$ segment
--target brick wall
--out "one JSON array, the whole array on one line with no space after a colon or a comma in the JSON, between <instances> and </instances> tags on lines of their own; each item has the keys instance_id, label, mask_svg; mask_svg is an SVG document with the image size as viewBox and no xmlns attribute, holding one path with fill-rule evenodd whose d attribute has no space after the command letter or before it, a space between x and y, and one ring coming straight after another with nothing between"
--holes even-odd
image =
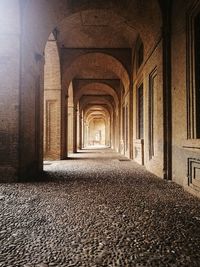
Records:
<instances>
[{"instance_id":1,"label":"brick wall","mask_svg":"<svg viewBox=\"0 0 200 267\"><path fill-rule=\"evenodd\" d=\"M61 155L61 137L60 139L61 133L61 83L60 62L57 45L56 41L50 40L52 41L48 41L45 50L45 55L44 78L44 159L60 159Z\"/></svg>"}]
</instances>

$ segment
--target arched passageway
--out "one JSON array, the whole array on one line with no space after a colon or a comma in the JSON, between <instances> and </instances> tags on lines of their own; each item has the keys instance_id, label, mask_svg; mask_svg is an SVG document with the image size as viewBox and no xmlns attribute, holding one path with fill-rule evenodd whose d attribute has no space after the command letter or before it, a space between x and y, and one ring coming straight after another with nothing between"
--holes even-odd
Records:
<instances>
[{"instance_id":1,"label":"arched passageway","mask_svg":"<svg viewBox=\"0 0 200 267\"><path fill-rule=\"evenodd\" d=\"M92 80L103 80L103 83L113 87L117 93L119 104L113 114L111 130L113 145L117 151L123 151L128 156L133 156L132 122L126 123L126 141L122 135L122 110L121 106L132 102L132 76L132 61L135 47L139 33L143 40L148 39L145 49L145 55L149 53L158 38L162 19L158 2L152 0L150 4L142 6L135 2L132 6L127 6L127 11L132 8L135 14L124 11L124 7L116 5L111 2L81 3L72 4L71 2L61 1L57 4L53 1L36 3L32 1L25 2L16 0L15 5L2 3L16 13L9 25L5 19L5 32L13 24L18 25L20 37L19 42L19 50L15 49L18 54L21 50L18 66L20 81L17 89L20 97L18 126L19 142L13 154L17 154L16 159L17 163L6 167L14 176L18 173L20 177L33 176L42 170L42 161L43 157L58 159L66 158L68 151L68 100L68 89L71 83L74 88L74 79ZM58 52L60 65L61 85L59 80L57 85L52 80L51 89L45 88L45 101L43 101L44 84L44 56L45 46L47 51L52 41L58 48ZM79 132L80 116L78 109L74 106L75 112L79 115L73 114L75 132ZM73 144L73 150L76 151L77 142L78 134L74 133ZM52 128L51 133L45 130L43 135L44 124ZM149 17L149 7L157 16ZM47 91L54 91L54 96L47 95ZM51 70L51 75L55 74L57 70ZM115 134L114 127L118 129L119 133ZM133 108L129 105L131 114ZM143 16L139 16L142 9ZM152 23L147 23L149 18ZM50 117L55 121L52 123ZM9 13L7 17L10 19ZM43 109L45 114L43 117ZM47 58L46 67L48 62Z\"/></svg>"},{"instance_id":2,"label":"arched passageway","mask_svg":"<svg viewBox=\"0 0 200 267\"><path fill-rule=\"evenodd\" d=\"M98 1L44 0L36 1L12 0L14 1L0 0L0 7L0 134L0 182L18 182L42 180L44 173L44 164L56 164L63 167L62 161L70 165L70 160L78 162L85 154L93 156L99 153L99 157L111 151L112 157L106 159L112 166L112 160L128 161L136 167L135 163L142 165L153 174L164 180L173 181L194 195L200 198L200 110L199 106L200 98L199 89L200 85L199 70L200 55L199 50L200 4L198 0L184 1L177 0L121 1L106 0ZM107 147L107 149L95 153L90 149Z\"/></svg>"},{"instance_id":3,"label":"arched passageway","mask_svg":"<svg viewBox=\"0 0 200 267\"><path fill-rule=\"evenodd\" d=\"M134 1L123 3L110 1L78 1L74 4L70 1L41 1L37 3L33 0L8 2L4 0L1 3L1 78L1 155L1 171L4 175L3 180L17 181L26 177L37 176L43 169L43 159L65 159L70 151L75 152L83 146L84 139L85 108L91 99L93 104L108 109L109 117L106 123L110 138L109 143L115 150L136 161L161 178L172 179L197 195L199 185L194 175L198 158L199 121L198 112L198 77L197 72L198 54L194 48L198 46L197 26L198 3L183 4L179 18L171 19L180 6L179 2L151 0L147 2ZM184 61L176 59L174 52L180 41L180 56ZM178 107L183 102L182 123L180 127ZM181 101L177 100L176 88L180 88ZM184 21L188 22L188 32L184 25ZM195 68L190 62L195 62ZM179 27L182 34L180 37ZM178 80L182 81L181 86ZM179 157L179 153L184 157Z\"/></svg>"}]
</instances>

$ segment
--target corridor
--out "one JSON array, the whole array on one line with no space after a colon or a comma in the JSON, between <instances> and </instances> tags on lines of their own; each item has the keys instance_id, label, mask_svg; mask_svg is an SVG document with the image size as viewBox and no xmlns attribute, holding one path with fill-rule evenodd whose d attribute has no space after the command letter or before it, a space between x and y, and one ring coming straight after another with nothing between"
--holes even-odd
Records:
<instances>
[{"instance_id":1,"label":"corridor","mask_svg":"<svg viewBox=\"0 0 200 267\"><path fill-rule=\"evenodd\" d=\"M98 267L171 266L200 266L200 201L191 195L185 192L183 188L172 182L166 182L149 173L141 166L108 148L103 149L85 149L75 154L71 154L68 160L60 161L45 161L44 165L45 175L39 182L27 183L0 184L0 267L12 266L37 267L53 266Z\"/></svg>"}]
</instances>

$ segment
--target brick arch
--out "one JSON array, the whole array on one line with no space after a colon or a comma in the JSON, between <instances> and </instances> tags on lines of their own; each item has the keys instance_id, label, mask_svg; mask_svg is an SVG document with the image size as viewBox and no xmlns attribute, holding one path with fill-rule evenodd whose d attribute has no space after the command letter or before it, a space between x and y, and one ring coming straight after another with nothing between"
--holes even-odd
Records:
<instances>
[{"instance_id":1,"label":"brick arch","mask_svg":"<svg viewBox=\"0 0 200 267\"><path fill-rule=\"evenodd\" d=\"M117 125L114 125L114 120L116 123L116 114L110 105L106 103L101 103L98 105L92 104L88 106L85 107L84 110L83 114L84 118L86 121L94 115L97 116L104 116L105 119L107 123L111 125L111 127L115 127Z\"/></svg>"},{"instance_id":2,"label":"brick arch","mask_svg":"<svg viewBox=\"0 0 200 267\"><path fill-rule=\"evenodd\" d=\"M36 118L42 115L43 106L40 104L40 111L37 107L37 100L42 100L42 92L39 92L43 85L43 80L44 60L43 53L48 38L51 32L66 18L76 13L84 10L97 9L108 9L108 6L118 16L123 18L128 27L137 29L145 44L145 39L148 47L152 47L156 42L158 34L160 34L160 30L162 22L159 6L156 0L143 1L137 0L124 2L111 0L93 1L80 1L62 0L58 1L52 0L43 0L39 1L31 0L26 1L20 1L21 19L20 45L21 47L20 70L20 112L20 117L19 130L20 140L19 149L21 154L20 161L24 163L20 168L19 172L23 175L28 171L35 173L42 169L42 160L38 155L41 148L37 143L41 138L42 134L37 137L35 133L43 131L42 123ZM126 70L120 72L121 66L117 71L116 68L120 63L116 60L117 64L114 68L114 75L121 78L125 86L125 90L129 84L129 78ZM106 67L112 66L108 60ZM153 9L150 13L148 8ZM27 158L27 151L30 151ZM153 12L154 16L150 17ZM141 2L144 6L140 6Z\"/></svg>"},{"instance_id":3,"label":"brick arch","mask_svg":"<svg viewBox=\"0 0 200 267\"><path fill-rule=\"evenodd\" d=\"M98 52L99 53L87 53L81 56L80 56L72 62L68 68L63 67L64 70L62 82L65 87L68 88L70 83L78 74L79 76L87 72L87 75L95 75L90 73L88 73L92 70L100 75L102 75L103 79L107 73L113 74L113 78L117 78L121 80L124 86L124 88L129 88L130 81L129 76L127 71L120 61L115 58L115 57L108 55L107 54ZM92 76L91 78L97 78L93 76Z\"/></svg>"},{"instance_id":4,"label":"brick arch","mask_svg":"<svg viewBox=\"0 0 200 267\"><path fill-rule=\"evenodd\" d=\"M104 118L105 121L107 121L108 117L102 112L103 113L98 113L94 111L92 112L91 110L91 112L85 119L88 121L92 120L94 118L99 117L97 118L101 117L99 118Z\"/></svg>"},{"instance_id":5,"label":"brick arch","mask_svg":"<svg viewBox=\"0 0 200 267\"><path fill-rule=\"evenodd\" d=\"M75 103L80 100L81 96L85 94L90 94L91 92L95 93L97 91L102 92L106 94L111 95L115 101L117 107L119 103L119 99L117 94L115 90L115 89L110 86L105 84L105 83L96 82L92 82L88 84L81 87L75 95Z\"/></svg>"},{"instance_id":6,"label":"brick arch","mask_svg":"<svg viewBox=\"0 0 200 267\"><path fill-rule=\"evenodd\" d=\"M80 110L84 110L84 109L88 104L89 103L91 105L101 105L99 106L104 105L102 106L106 105L108 107L109 107L110 112L113 113L114 111L114 107L112 103L108 99L99 97L100 96L95 96L91 97L88 97L87 100L82 100L80 104Z\"/></svg>"},{"instance_id":7,"label":"brick arch","mask_svg":"<svg viewBox=\"0 0 200 267\"><path fill-rule=\"evenodd\" d=\"M108 124L109 119L106 115L102 113L103 114L97 114L94 112L96 111L92 112L91 113L86 119L87 122L89 122L93 120L93 119L100 118L104 120L106 124L107 122Z\"/></svg>"},{"instance_id":8,"label":"brick arch","mask_svg":"<svg viewBox=\"0 0 200 267\"><path fill-rule=\"evenodd\" d=\"M108 11L114 13L123 19L127 26L133 29L137 29L137 31L141 36L144 41L146 40L150 47L157 39L157 36L162 25L162 17L160 4L158 0L140 1L141 0L129 1L126 4L121 1L106 0L98 1L80 1L62 0L58 1L52 0L44 1L38 1L30 0L24 3L23 11L24 15L24 28L28 42L32 35L32 38L35 42L35 47L38 53L42 53L44 49L46 41L50 33L64 20L77 13L96 9ZM149 8L153 11L149 12ZM154 16L151 16L152 12L153 12ZM36 25L33 29L32 25Z\"/></svg>"},{"instance_id":9,"label":"brick arch","mask_svg":"<svg viewBox=\"0 0 200 267\"><path fill-rule=\"evenodd\" d=\"M104 120L105 123L105 125L107 121L105 116L102 115L98 116L95 114L91 114L91 116L92 117L88 118L88 123L89 123L95 119L97 118L103 120Z\"/></svg>"},{"instance_id":10,"label":"brick arch","mask_svg":"<svg viewBox=\"0 0 200 267\"><path fill-rule=\"evenodd\" d=\"M108 108L106 107L108 106L104 106L98 105L100 106L94 105L89 105L91 106L87 106L85 109L84 114L86 118L92 114L90 113L93 113L96 108L96 112L98 110L100 112L104 113L105 115L106 116L110 118L110 112Z\"/></svg>"},{"instance_id":11,"label":"brick arch","mask_svg":"<svg viewBox=\"0 0 200 267\"><path fill-rule=\"evenodd\" d=\"M115 140L117 135L117 133L114 129L117 127L118 123L117 121L116 120L116 114L112 106L104 101L104 104L103 102L101 103L99 102L98 104L94 103L91 102L86 104L83 108L84 108L84 118L87 122L87 119L91 117L92 119L91 114L95 111L101 113L105 118L107 130L106 131L107 141L107 145L111 145L111 147L116 148L117 148Z\"/></svg>"},{"instance_id":12,"label":"brick arch","mask_svg":"<svg viewBox=\"0 0 200 267\"><path fill-rule=\"evenodd\" d=\"M61 129L60 125L61 117L61 108L60 110L61 102L61 76L60 57L59 52L58 45L52 33L51 34L46 45L45 50L45 54L44 77L44 102L43 100L44 106L44 118L43 122L44 124L43 137L44 135L43 142L43 155L44 159L59 159L60 157L61 146L60 141Z\"/></svg>"},{"instance_id":13,"label":"brick arch","mask_svg":"<svg viewBox=\"0 0 200 267\"><path fill-rule=\"evenodd\" d=\"M92 115L87 118L86 123L88 126L88 138L86 139L85 140L87 144L91 145L100 144L110 146L111 142L110 138L111 130L110 124L110 120L107 118L102 114L101 116L93 114L90 114ZM96 129L101 130L101 134L102 139L97 141L94 140L96 140L95 136L97 132L94 130L98 130ZM97 128L95 127L97 126ZM97 122L97 125L96 124Z\"/></svg>"}]
</instances>

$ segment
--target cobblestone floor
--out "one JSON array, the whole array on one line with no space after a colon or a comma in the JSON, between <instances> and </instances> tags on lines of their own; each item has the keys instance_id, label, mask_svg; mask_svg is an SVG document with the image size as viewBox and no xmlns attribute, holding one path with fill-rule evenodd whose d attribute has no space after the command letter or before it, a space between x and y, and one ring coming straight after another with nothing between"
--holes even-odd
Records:
<instances>
[{"instance_id":1,"label":"cobblestone floor","mask_svg":"<svg viewBox=\"0 0 200 267\"><path fill-rule=\"evenodd\" d=\"M21 266L28 267L63 266L114 267L135 266L139 267L146 266L200 266L200 201L187 193L180 187L173 183L165 182L148 173L141 167L131 161L119 161L121 157L109 150L87 151L77 154L69 160L60 162L45 162L46 175L41 183L5 184L0 184L0 266L5 267L10 266L14 267Z\"/></svg>"}]
</instances>

